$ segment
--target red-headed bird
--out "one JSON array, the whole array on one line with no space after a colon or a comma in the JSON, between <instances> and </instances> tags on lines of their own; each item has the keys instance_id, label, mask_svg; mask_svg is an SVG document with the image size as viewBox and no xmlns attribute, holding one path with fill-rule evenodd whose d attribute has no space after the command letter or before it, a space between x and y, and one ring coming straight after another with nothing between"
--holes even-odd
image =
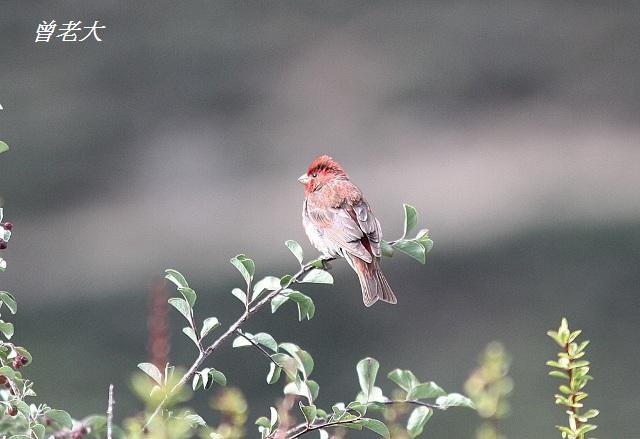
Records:
<instances>
[{"instance_id":1,"label":"red-headed bird","mask_svg":"<svg viewBox=\"0 0 640 439\"><path fill-rule=\"evenodd\" d=\"M352 183L341 165L328 155L321 155L310 164L307 172L297 180L304 185L305 198L302 215L304 229L313 246L326 256L334 257L343 256L357 274L361 285L364 305L368 307L380 300L393 304L398 302L379 266L380 244L382 237L381 227L359 188Z\"/></svg>"}]
</instances>

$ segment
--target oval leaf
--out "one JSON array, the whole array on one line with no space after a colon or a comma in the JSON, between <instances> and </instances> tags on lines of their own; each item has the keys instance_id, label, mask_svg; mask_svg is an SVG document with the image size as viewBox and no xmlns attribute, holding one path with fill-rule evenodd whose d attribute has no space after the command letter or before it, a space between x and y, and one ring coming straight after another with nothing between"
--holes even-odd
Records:
<instances>
[{"instance_id":1,"label":"oval leaf","mask_svg":"<svg viewBox=\"0 0 640 439\"><path fill-rule=\"evenodd\" d=\"M426 249L420 242L412 240L400 240L393 244L393 248L413 258L422 264L426 263Z\"/></svg>"},{"instance_id":2,"label":"oval leaf","mask_svg":"<svg viewBox=\"0 0 640 439\"><path fill-rule=\"evenodd\" d=\"M373 389L379 367L378 361L372 358L366 358L359 361L357 365L357 371L359 383L361 388L364 395L367 400Z\"/></svg>"},{"instance_id":3,"label":"oval leaf","mask_svg":"<svg viewBox=\"0 0 640 439\"><path fill-rule=\"evenodd\" d=\"M407 424L407 430L410 436L414 438L420 435L423 431L424 427L429 419L432 417L433 412L430 408L421 406L414 409L408 419Z\"/></svg>"},{"instance_id":4,"label":"oval leaf","mask_svg":"<svg viewBox=\"0 0 640 439\"><path fill-rule=\"evenodd\" d=\"M176 309L191 323L191 309L188 304L187 301L181 298L174 297L168 299L168 303Z\"/></svg>"},{"instance_id":5,"label":"oval leaf","mask_svg":"<svg viewBox=\"0 0 640 439\"><path fill-rule=\"evenodd\" d=\"M296 241L292 240L286 240L285 244L293 254L295 256L299 263L302 263L304 257L302 248L301 247Z\"/></svg>"},{"instance_id":6,"label":"oval leaf","mask_svg":"<svg viewBox=\"0 0 640 439\"><path fill-rule=\"evenodd\" d=\"M475 406L472 401L468 398L458 393L452 393L447 395L439 397L435 401L437 405L443 408L453 407L457 406L461 406L470 408L475 409Z\"/></svg>"},{"instance_id":7,"label":"oval leaf","mask_svg":"<svg viewBox=\"0 0 640 439\"><path fill-rule=\"evenodd\" d=\"M52 409L45 412L45 416L49 418L61 426L71 429L73 427L73 423L70 416L67 412L60 410L56 410Z\"/></svg>"},{"instance_id":8,"label":"oval leaf","mask_svg":"<svg viewBox=\"0 0 640 439\"><path fill-rule=\"evenodd\" d=\"M140 369L150 377L158 384L162 386L163 385L162 380L162 376L160 371L154 364L150 363L141 363L137 365L139 369Z\"/></svg>"},{"instance_id":9,"label":"oval leaf","mask_svg":"<svg viewBox=\"0 0 640 439\"><path fill-rule=\"evenodd\" d=\"M178 288L184 288L188 287L188 284L185 278L181 273L176 270L172 269L169 269L165 270L165 274L166 272L165 278L172 282Z\"/></svg>"},{"instance_id":10,"label":"oval leaf","mask_svg":"<svg viewBox=\"0 0 640 439\"><path fill-rule=\"evenodd\" d=\"M17 310L17 304L15 299L13 295L6 291L0 291L0 302L5 304L12 314L16 314Z\"/></svg>"},{"instance_id":11,"label":"oval leaf","mask_svg":"<svg viewBox=\"0 0 640 439\"><path fill-rule=\"evenodd\" d=\"M407 204L403 204L405 217L404 224L404 230L402 238L403 239L408 236L408 234L412 232L415 227L417 223L417 210L412 206Z\"/></svg>"},{"instance_id":12,"label":"oval leaf","mask_svg":"<svg viewBox=\"0 0 640 439\"><path fill-rule=\"evenodd\" d=\"M380 436L386 439L390 439L390 433L386 425L382 422L376 419L368 418L364 418L360 421L364 427L374 432Z\"/></svg>"},{"instance_id":13,"label":"oval leaf","mask_svg":"<svg viewBox=\"0 0 640 439\"><path fill-rule=\"evenodd\" d=\"M315 268L309 271L299 282L306 283L314 283L333 284L333 278L330 273L324 270Z\"/></svg>"},{"instance_id":14,"label":"oval leaf","mask_svg":"<svg viewBox=\"0 0 640 439\"><path fill-rule=\"evenodd\" d=\"M220 326L220 323L216 317L208 317L210 318L206 318L203 322L203 325L200 334L201 334L201 338L203 338L212 330Z\"/></svg>"}]
</instances>

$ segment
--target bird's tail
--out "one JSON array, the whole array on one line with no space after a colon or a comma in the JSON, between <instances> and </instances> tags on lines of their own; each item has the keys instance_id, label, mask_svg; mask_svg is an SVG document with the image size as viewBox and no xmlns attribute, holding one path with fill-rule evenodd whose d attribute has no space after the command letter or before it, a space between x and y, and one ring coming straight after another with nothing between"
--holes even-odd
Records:
<instances>
[{"instance_id":1,"label":"bird's tail","mask_svg":"<svg viewBox=\"0 0 640 439\"><path fill-rule=\"evenodd\" d=\"M369 307L379 300L392 304L397 304L397 299L377 262L375 256L370 264L357 257L351 255L347 255L347 260L358 276L362 291L363 301L366 307Z\"/></svg>"}]
</instances>

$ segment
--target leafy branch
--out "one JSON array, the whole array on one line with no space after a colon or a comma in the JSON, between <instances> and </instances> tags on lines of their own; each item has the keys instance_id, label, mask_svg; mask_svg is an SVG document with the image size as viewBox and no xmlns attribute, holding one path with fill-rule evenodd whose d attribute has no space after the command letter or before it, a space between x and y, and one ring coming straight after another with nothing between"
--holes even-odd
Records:
<instances>
[{"instance_id":1,"label":"leafy branch","mask_svg":"<svg viewBox=\"0 0 640 439\"><path fill-rule=\"evenodd\" d=\"M563 318L558 331L548 331L547 334L563 349L557 355L559 359L548 361L547 365L554 368L548 375L566 380L566 384L559 385L559 393L555 395L555 401L557 405L565 406L569 419L569 426L557 426L561 433L563 438L572 439L585 439L586 434L596 429L598 425L590 424L590 419L595 418L600 412L594 408L581 413L584 405L582 401L589 395L584 391L586 384L594 378L589 375L589 361L583 359L589 341L585 340L578 343L577 340L582 330L569 331L567 319Z\"/></svg>"},{"instance_id":2,"label":"leafy branch","mask_svg":"<svg viewBox=\"0 0 640 439\"><path fill-rule=\"evenodd\" d=\"M244 278L245 288L234 288L230 293L244 305L244 312L216 339L208 344L205 339L210 332L219 327L220 323L216 317L208 317L198 324L193 311L198 296L182 274L175 270L166 270L165 278L175 285L182 297L170 297L169 302L189 323L181 330L196 346L199 354L184 374L170 385L166 375L169 370L173 373L174 369L166 369L164 376L154 364L142 363L138 367L156 382L151 393L159 392L163 396L145 422L144 429L148 430L153 420L169 406L173 399L191 379L194 390L201 386L208 389L213 382L227 383L223 373L212 368L200 369L207 358L233 335L237 335L232 347L252 346L270 359L269 383L277 382L282 371L286 372L299 391L302 386L307 387L303 393L310 396L313 392L306 381L306 374L301 382L295 382L295 360L306 353L290 343L278 344L266 332L253 335L242 331L241 327L250 317L270 302L273 314L287 301L296 302L299 320L310 319L315 315L315 306L311 298L293 288L294 284L310 283L333 284L333 279L329 272L328 262L335 258L325 256L304 263L303 249L296 241L286 241L286 245L296 258L300 268L293 274L279 277L267 276L254 283L255 265L253 260L241 254L229 260ZM405 218L403 236L395 241L383 242L383 253L390 257L395 249L423 263L426 263L426 254L433 246L426 229L420 230L414 238L406 238L417 224L417 213L414 207L404 204ZM274 350L274 354L270 354L264 347ZM278 352L281 347L286 352Z\"/></svg>"},{"instance_id":3,"label":"leafy branch","mask_svg":"<svg viewBox=\"0 0 640 439\"><path fill-rule=\"evenodd\" d=\"M387 405L411 405L416 406L407 420L407 429L411 437L416 437L421 434L434 409L445 410L450 407L461 406L474 408L473 402L465 396L455 393L448 394L434 382L420 382L411 371L396 369L388 374L388 378L398 385L400 389L405 395L405 399L390 399L384 395L382 389L375 385L379 367L378 361L372 358L366 358L358 362L356 369L361 390L353 401L347 404L340 402L333 405L330 412L317 407L313 402L317 395L317 391L311 396L300 393L307 401L306 405L300 400L299 405L304 422L283 431L278 425L278 413L273 409L270 418L263 417L256 421L263 439L294 439L313 431L320 431L321 438L328 438L327 428L344 427L357 430L368 429L385 438L390 439L390 432L386 425L379 420L366 415L372 412L380 412ZM285 393L293 387L290 382L285 389ZM433 402L423 401L434 398ZM301 385L296 379L296 387Z\"/></svg>"}]
</instances>

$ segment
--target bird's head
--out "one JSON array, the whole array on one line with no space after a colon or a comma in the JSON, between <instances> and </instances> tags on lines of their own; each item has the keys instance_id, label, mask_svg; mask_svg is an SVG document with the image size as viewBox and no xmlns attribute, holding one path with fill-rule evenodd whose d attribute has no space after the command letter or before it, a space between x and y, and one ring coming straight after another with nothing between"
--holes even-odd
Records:
<instances>
[{"instance_id":1,"label":"bird's head","mask_svg":"<svg viewBox=\"0 0 640 439\"><path fill-rule=\"evenodd\" d=\"M331 157L327 155L321 155L311 162L306 173L299 177L298 181L305 186L305 193L308 194L316 190L329 181L337 177L340 178L346 178L346 174L342 166Z\"/></svg>"}]
</instances>

